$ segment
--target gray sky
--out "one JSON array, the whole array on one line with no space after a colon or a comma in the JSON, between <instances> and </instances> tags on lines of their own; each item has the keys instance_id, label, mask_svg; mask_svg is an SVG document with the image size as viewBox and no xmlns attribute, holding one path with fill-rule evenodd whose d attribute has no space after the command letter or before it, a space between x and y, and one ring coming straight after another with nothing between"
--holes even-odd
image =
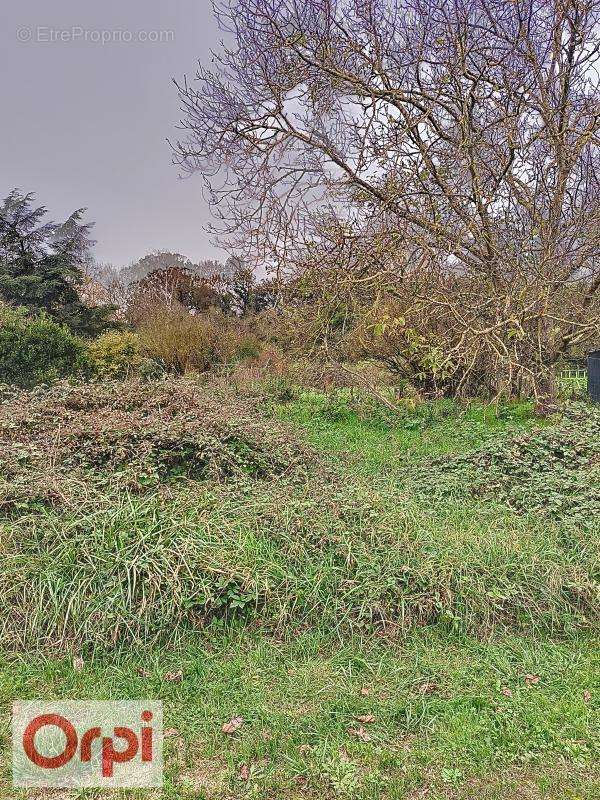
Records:
<instances>
[{"instance_id":1,"label":"gray sky","mask_svg":"<svg viewBox=\"0 0 600 800\"><path fill-rule=\"evenodd\" d=\"M197 60L209 61L209 48L218 46L219 35L207 0L0 0L0 94L2 113L0 128L0 194L3 198L13 187L35 192L39 202L49 208L49 216L59 221L81 205L88 208L88 219L95 221L96 259L124 265L157 248L181 252L193 259L225 256L212 247L202 227L209 219L200 176L180 180L165 139L176 138L179 113L177 93L170 78L194 74Z\"/></svg>"}]
</instances>

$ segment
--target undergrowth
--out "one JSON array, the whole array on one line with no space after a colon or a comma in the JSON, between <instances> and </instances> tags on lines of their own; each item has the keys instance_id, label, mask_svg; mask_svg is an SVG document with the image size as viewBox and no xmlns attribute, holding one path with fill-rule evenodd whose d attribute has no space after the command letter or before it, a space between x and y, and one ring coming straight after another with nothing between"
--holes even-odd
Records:
<instances>
[{"instance_id":1,"label":"undergrowth","mask_svg":"<svg viewBox=\"0 0 600 800\"><path fill-rule=\"evenodd\" d=\"M308 448L286 426L262 419L252 400L236 397L220 385L204 389L192 380L182 380L111 382L72 385L64 382L27 392L7 391L0 409L0 510L18 515L30 509L78 507L83 498L103 487L108 491L116 486L134 493L154 490L182 479L219 481L245 475L262 480L306 467L315 461Z\"/></svg>"},{"instance_id":2,"label":"undergrowth","mask_svg":"<svg viewBox=\"0 0 600 800\"><path fill-rule=\"evenodd\" d=\"M481 406L465 410L446 402L398 420L360 418L353 409L331 420L329 409L303 417L314 445L324 436L339 436L338 445L357 445L351 458L320 455L287 425L273 420L258 402L231 396L217 387L183 379L149 384L127 383L120 386L66 386L7 397L0 413L0 428L5 454L0 550L0 615L3 640L13 646L109 646L119 642L173 640L188 631L235 620L273 631L300 625L325 625L342 636L354 630L402 637L411 629L435 623L483 637L500 630L535 631L560 635L580 629L596 629L598 617L598 535L572 524L519 517L495 498L440 493L438 485L452 477L451 468L416 489L410 485L427 445L435 454L470 441L491 442L533 425L529 414L508 409L493 418ZM550 428L526 434L526 441L550 435ZM287 408L287 418L306 414L306 407Z\"/></svg>"},{"instance_id":3,"label":"undergrowth","mask_svg":"<svg viewBox=\"0 0 600 800\"><path fill-rule=\"evenodd\" d=\"M431 460L417 469L414 478L414 490L420 496L440 495L488 497L503 502L519 513L534 513L568 521L572 524L596 527L600 514L600 408L589 405L579 404L568 406L562 418L555 426L540 429L514 437L498 437L471 454L445 456Z\"/></svg>"},{"instance_id":4,"label":"undergrowth","mask_svg":"<svg viewBox=\"0 0 600 800\"><path fill-rule=\"evenodd\" d=\"M376 629L394 637L414 627L442 622L450 628L488 636L497 628L563 632L594 625L598 612L592 547L579 537L565 538L560 530L516 520L491 508L450 505L442 512L409 501L397 492L353 486L332 492L327 488L307 490L284 481L257 491L250 481L239 481L233 486L185 489L171 497L152 494L140 498L127 493L91 497L77 509L31 513L3 526L0 571L0 626L3 642L59 644L71 641L101 645L122 641L172 638L186 630L236 616L278 630L287 625L325 625L339 631Z\"/></svg>"},{"instance_id":5,"label":"undergrowth","mask_svg":"<svg viewBox=\"0 0 600 800\"><path fill-rule=\"evenodd\" d=\"M569 485L555 481L572 470L589 490L594 473L597 430L587 408L541 427L526 405L491 408L441 401L394 413L355 393L276 392L264 391L242 399L220 384L171 379L157 382L41 388L30 393L6 391L0 409L0 473L3 477L0 537L0 794L10 783L9 707L14 698L77 699L155 698L165 702L165 786L155 794L165 800L360 798L364 800L525 800L592 800L598 796L598 521L576 511ZM549 478L563 503L557 512L539 502L532 511L513 502L511 492L544 493ZM224 732L230 720L239 725L234 734ZM114 795L141 799L145 791Z\"/></svg>"}]
</instances>

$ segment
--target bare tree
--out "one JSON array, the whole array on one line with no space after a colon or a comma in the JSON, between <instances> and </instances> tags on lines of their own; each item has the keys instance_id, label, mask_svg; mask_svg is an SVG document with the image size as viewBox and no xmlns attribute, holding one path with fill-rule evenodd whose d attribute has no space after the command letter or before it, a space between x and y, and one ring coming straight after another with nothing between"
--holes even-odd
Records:
<instances>
[{"instance_id":1,"label":"bare tree","mask_svg":"<svg viewBox=\"0 0 600 800\"><path fill-rule=\"evenodd\" d=\"M323 240L323 219L335 217L351 238L375 228L400 243L393 258L404 261L404 300L443 317L452 334L441 339L446 369L463 388L473 373L484 371L495 394L532 390L541 399L552 394L552 369L561 356L592 338L599 322L597 297L600 286L599 101L600 0L302 0L224 0L214 5L219 22L234 44L216 54L214 70L199 69L195 82L179 84L186 137L176 145L176 158L186 171L203 171L223 238L231 244L249 243L256 257L275 265L294 263L317 251Z\"/></svg>"},{"instance_id":2,"label":"bare tree","mask_svg":"<svg viewBox=\"0 0 600 800\"><path fill-rule=\"evenodd\" d=\"M123 274L123 270L110 263L102 263L89 259L85 266L85 281L81 291L82 299L89 303L108 303L115 307L116 318L122 318L129 302L130 294L129 286Z\"/></svg>"}]
</instances>

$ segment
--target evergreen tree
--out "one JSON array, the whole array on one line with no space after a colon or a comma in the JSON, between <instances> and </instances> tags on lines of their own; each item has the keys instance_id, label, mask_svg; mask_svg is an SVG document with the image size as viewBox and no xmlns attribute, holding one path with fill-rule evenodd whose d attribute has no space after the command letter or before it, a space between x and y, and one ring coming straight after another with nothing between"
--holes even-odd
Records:
<instances>
[{"instance_id":1,"label":"evergreen tree","mask_svg":"<svg viewBox=\"0 0 600 800\"><path fill-rule=\"evenodd\" d=\"M0 298L16 306L22 306L34 311L44 311L77 333L84 335L96 335L111 325L109 318L115 308L108 306L87 307L80 299L78 289L84 282L83 264L93 243L89 237L92 225L81 222L85 209L76 210L64 223L42 222L47 212L45 206L35 207L33 193L23 194L15 188L0 205Z\"/></svg>"}]
</instances>

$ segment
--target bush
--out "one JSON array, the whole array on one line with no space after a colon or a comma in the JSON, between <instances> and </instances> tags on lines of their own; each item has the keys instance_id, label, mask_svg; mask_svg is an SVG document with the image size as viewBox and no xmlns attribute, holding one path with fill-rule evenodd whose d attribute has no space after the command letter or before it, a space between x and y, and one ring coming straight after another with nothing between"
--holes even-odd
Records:
<instances>
[{"instance_id":1,"label":"bush","mask_svg":"<svg viewBox=\"0 0 600 800\"><path fill-rule=\"evenodd\" d=\"M86 366L85 344L65 327L57 323L44 314L32 317L23 309L16 309L4 306L0 310L0 382L28 387L72 374Z\"/></svg>"},{"instance_id":2,"label":"bush","mask_svg":"<svg viewBox=\"0 0 600 800\"><path fill-rule=\"evenodd\" d=\"M228 318L218 312L194 315L181 306L176 305L172 307L155 307L140 321L138 330L142 353L150 358L158 360L169 370L182 375L189 371L206 371L219 364L226 364L239 359L256 357L260 352L260 341L242 328L239 320Z\"/></svg>"},{"instance_id":3,"label":"bush","mask_svg":"<svg viewBox=\"0 0 600 800\"><path fill-rule=\"evenodd\" d=\"M89 355L93 370L101 377L107 377L123 378L140 373L143 363L140 346L139 337L133 332L110 331L102 335L89 345Z\"/></svg>"},{"instance_id":4,"label":"bush","mask_svg":"<svg viewBox=\"0 0 600 800\"><path fill-rule=\"evenodd\" d=\"M156 307L142 319L138 330L142 351L146 356L158 360L168 369L180 374L192 369L203 371L209 367L214 358L213 332L202 319L193 316L186 310L180 307Z\"/></svg>"},{"instance_id":5,"label":"bush","mask_svg":"<svg viewBox=\"0 0 600 800\"><path fill-rule=\"evenodd\" d=\"M236 357L241 360L248 359L255 359L260 356L262 349L261 343L257 337L252 334L242 334L236 343L235 350Z\"/></svg>"}]
</instances>

